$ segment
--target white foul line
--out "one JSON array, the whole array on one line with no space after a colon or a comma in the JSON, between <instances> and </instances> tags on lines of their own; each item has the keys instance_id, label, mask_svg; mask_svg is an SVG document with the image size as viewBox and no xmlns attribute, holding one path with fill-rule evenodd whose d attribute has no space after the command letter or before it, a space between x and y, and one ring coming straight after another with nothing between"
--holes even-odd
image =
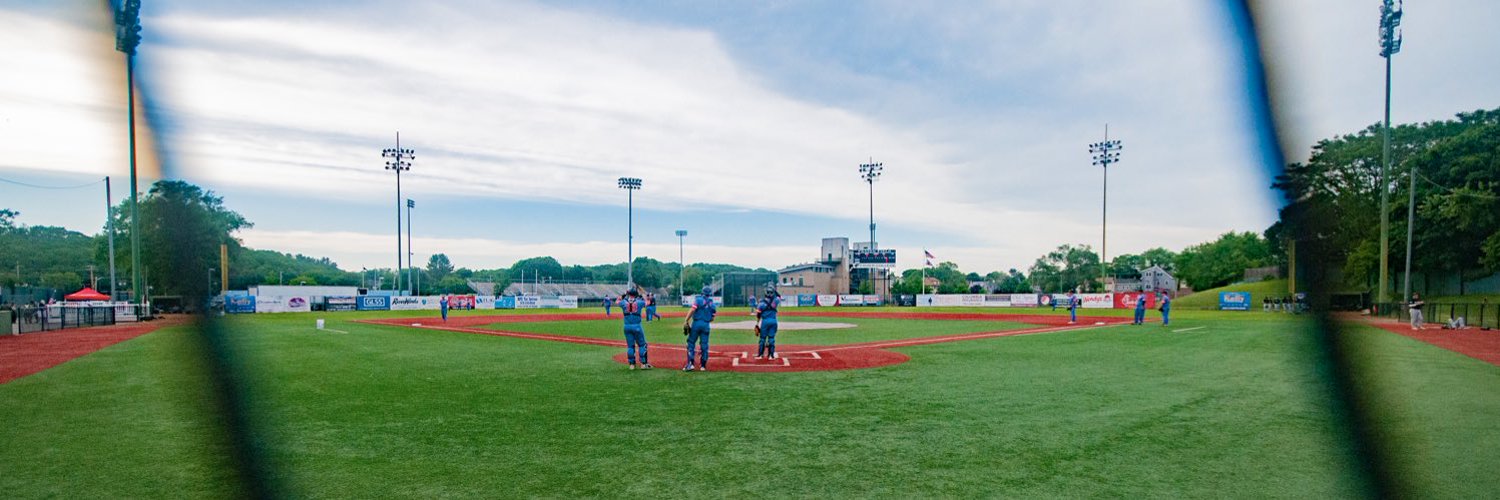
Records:
<instances>
[{"instance_id":1,"label":"white foul line","mask_svg":"<svg viewBox=\"0 0 1500 500\"><path fill-rule=\"evenodd\" d=\"M1192 331L1202 329L1207 327L1203 326L1199 326L1201 327L1196 327L1184 329L1173 330L1174 333Z\"/></svg>"}]
</instances>

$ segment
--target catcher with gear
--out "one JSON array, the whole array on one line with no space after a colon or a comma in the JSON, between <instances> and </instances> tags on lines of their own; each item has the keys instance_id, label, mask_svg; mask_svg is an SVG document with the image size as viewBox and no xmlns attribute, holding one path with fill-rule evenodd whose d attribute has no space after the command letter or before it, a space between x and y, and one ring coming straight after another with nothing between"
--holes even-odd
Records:
<instances>
[{"instance_id":1,"label":"catcher with gear","mask_svg":"<svg viewBox=\"0 0 1500 500\"><path fill-rule=\"evenodd\" d=\"M757 315L759 322L756 326L756 334L759 339L756 359L777 359L775 352L775 338L778 328L777 312L781 301L781 297L774 287L767 287L765 297L757 306Z\"/></svg>"}]
</instances>

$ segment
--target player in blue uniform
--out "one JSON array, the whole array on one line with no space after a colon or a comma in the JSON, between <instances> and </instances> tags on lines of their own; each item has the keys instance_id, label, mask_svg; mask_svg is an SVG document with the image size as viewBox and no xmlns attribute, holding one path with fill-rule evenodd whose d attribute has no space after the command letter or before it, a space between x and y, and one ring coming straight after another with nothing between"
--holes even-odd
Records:
<instances>
[{"instance_id":1,"label":"player in blue uniform","mask_svg":"<svg viewBox=\"0 0 1500 500\"><path fill-rule=\"evenodd\" d=\"M1074 292L1070 290L1067 293L1066 297L1068 310L1070 315L1070 320L1069 324L1075 324L1077 321L1077 308L1081 305L1081 301L1079 297L1075 296Z\"/></svg>"},{"instance_id":2,"label":"player in blue uniform","mask_svg":"<svg viewBox=\"0 0 1500 500\"><path fill-rule=\"evenodd\" d=\"M611 316L611 310L613 303L613 299L609 297L605 297L603 300L603 305L606 311L606 315L607 317Z\"/></svg>"},{"instance_id":3,"label":"player in blue uniform","mask_svg":"<svg viewBox=\"0 0 1500 500\"><path fill-rule=\"evenodd\" d=\"M623 330L627 343L627 357L631 370L636 370L636 353L639 349L640 369L652 369L648 356L648 347L642 325L642 312L645 306L644 302L639 296L639 292L632 287L625 295L620 298L620 306L623 318Z\"/></svg>"},{"instance_id":4,"label":"player in blue uniform","mask_svg":"<svg viewBox=\"0 0 1500 500\"><path fill-rule=\"evenodd\" d=\"M1136 301L1133 325L1141 325L1144 323L1147 299L1145 293L1137 294Z\"/></svg>"},{"instance_id":5,"label":"player in blue uniform","mask_svg":"<svg viewBox=\"0 0 1500 500\"><path fill-rule=\"evenodd\" d=\"M1171 298L1169 294L1163 291L1160 296L1160 304L1158 308L1162 316L1162 326L1167 326L1169 323L1169 316L1171 308Z\"/></svg>"},{"instance_id":6,"label":"player in blue uniform","mask_svg":"<svg viewBox=\"0 0 1500 500\"><path fill-rule=\"evenodd\" d=\"M763 300L758 305L756 314L760 321L760 331L757 355L757 359L767 358L772 359L777 359L775 352L775 338L778 328L777 312L781 303L781 298L779 294L774 288L768 287Z\"/></svg>"},{"instance_id":7,"label":"player in blue uniform","mask_svg":"<svg viewBox=\"0 0 1500 500\"><path fill-rule=\"evenodd\" d=\"M446 322L448 314L449 306L449 298L446 294L440 298L440 312L442 319L442 321Z\"/></svg>"},{"instance_id":8,"label":"player in blue uniform","mask_svg":"<svg viewBox=\"0 0 1500 500\"><path fill-rule=\"evenodd\" d=\"M686 320L690 327L687 332L687 361L683 368L684 371L694 371L693 363L695 351L695 344L699 346L698 370L707 372L707 363L709 356L709 346L710 324L713 320L717 312L710 287L705 286L700 296L696 298Z\"/></svg>"},{"instance_id":9,"label":"player in blue uniform","mask_svg":"<svg viewBox=\"0 0 1500 500\"><path fill-rule=\"evenodd\" d=\"M645 299L646 311L644 320L648 322L654 319L658 320L662 318L657 312L657 301L654 294L648 293Z\"/></svg>"}]
</instances>

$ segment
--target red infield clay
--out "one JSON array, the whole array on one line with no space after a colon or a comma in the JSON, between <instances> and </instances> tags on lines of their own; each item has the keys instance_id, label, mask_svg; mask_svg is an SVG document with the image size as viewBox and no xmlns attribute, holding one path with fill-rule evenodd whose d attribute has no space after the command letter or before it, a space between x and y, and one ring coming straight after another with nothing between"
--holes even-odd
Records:
<instances>
[{"instance_id":1,"label":"red infield clay","mask_svg":"<svg viewBox=\"0 0 1500 500\"><path fill-rule=\"evenodd\" d=\"M0 336L0 384L39 372L104 348L165 327L186 323L187 317L176 317L144 323L132 323L107 326L32 333L18 336Z\"/></svg>"},{"instance_id":2,"label":"red infield clay","mask_svg":"<svg viewBox=\"0 0 1500 500\"><path fill-rule=\"evenodd\" d=\"M1412 330L1408 323L1379 319L1364 318L1366 322L1377 327L1496 365L1500 365L1500 332L1492 330L1486 331L1473 327L1463 330L1445 330L1430 324L1424 330Z\"/></svg>"},{"instance_id":3,"label":"red infield clay","mask_svg":"<svg viewBox=\"0 0 1500 500\"><path fill-rule=\"evenodd\" d=\"M1065 317L1018 315L874 312L859 313L783 312L782 316L857 317L908 319L1015 321L1041 325L1034 328L822 346L794 345L777 345L777 360L754 360L756 345L710 345L710 371L757 372L784 372L838 370L879 367L903 363L911 358L905 354L888 350L894 348L997 337L1057 332L1090 327L1097 321L1112 325L1125 324L1125 318L1080 318L1080 324L1068 325ZM369 323L519 338L615 347L624 350L625 341L562 335L503 331L475 327L497 323L536 322L603 319L601 315L559 314L531 314L523 315L450 317L447 323L438 318L397 318L362 321ZM653 366L666 369L679 369L685 364L686 354L685 342L678 338L673 344L653 343L649 348ZM613 357L617 362L627 363L626 353L620 352Z\"/></svg>"}]
</instances>

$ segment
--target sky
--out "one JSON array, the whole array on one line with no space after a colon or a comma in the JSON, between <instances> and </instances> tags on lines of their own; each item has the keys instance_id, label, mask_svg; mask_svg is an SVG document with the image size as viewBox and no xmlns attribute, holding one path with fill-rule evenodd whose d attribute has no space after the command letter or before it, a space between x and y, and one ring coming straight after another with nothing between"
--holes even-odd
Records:
<instances>
[{"instance_id":1,"label":"sky","mask_svg":"<svg viewBox=\"0 0 1500 500\"><path fill-rule=\"evenodd\" d=\"M676 261L681 228L686 260L776 268L816 259L820 237L867 241L871 204L880 247L897 249L899 268L921 267L923 248L969 272L1022 269L1061 243L1100 246L1105 172L1092 164L1087 145L1108 138L1122 141L1121 160L1108 171L1108 256L1160 247L1179 250L1229 231L1262 231L1275 220L1278 200L1253 148L1238 41L1219 3L1163 0L966 2L493 2L480 0L268 2L145 0L136 77L142 190L165 160L172 174L212 190L255 225L236 234L247 246L331 258L348 270L396 265L396 174L384 169L381 150L399 145L417 152L411 170L401 174L401 197L415 200L411 226L417 263L440 251L464 268L497 268L529 256L550 255L569 265L623 262L632 231L634 255ZM124 66L99 1L0 5L0 53L11 76L0 80L0 207L21 211L20 222L99 233L104 220L103 176L110 176L116 202L129 191ZM1384 66L1376 39L1379 1L1264 2L1293 161L1317 140L1362 129L1381 120ZM1459 112L1500 106L1500 65L1476 63L1500 60L1500 2L1449 0L1413 4L1403 22L1407 42L1394 61L1392 118L1396 123L1445 119ZM884 174L871 186L859 179L860 163L882 162ZM615 185L620 176L643 178L643 188L630 194Z\"/></svg>"}]
</instances>

